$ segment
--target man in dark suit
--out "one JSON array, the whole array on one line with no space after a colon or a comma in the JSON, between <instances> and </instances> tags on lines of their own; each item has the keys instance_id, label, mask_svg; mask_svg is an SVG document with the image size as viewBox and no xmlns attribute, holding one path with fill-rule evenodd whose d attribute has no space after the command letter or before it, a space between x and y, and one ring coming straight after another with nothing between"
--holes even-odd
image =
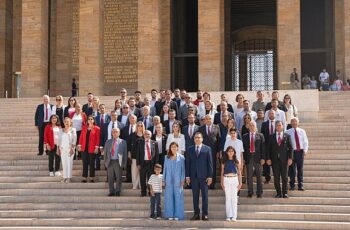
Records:
<instances>
[{"instance_id":1,"label":"man in dark suit","mask_svg":"<svg viewBox=\"0 0 350 230\"><path fill-rule=\"evenodd\" d=\"M130 114L134 114L137 118L141 117L142 113L141 115L141 109L136 107L135 100L135 98L134 97L130 97L128 101L129 109Z\"/></svg>"},{"instance_id":2,"label":"man in dark suit","mask_svg":"<svg viewBox=\"0 0 350 230\"><path fill-rule=\"evenodd\" d=\"M107 169L108 176L109 192L109 196L120 196L121 187L122 183L122 169L126 167L127 159L127 145L125 140L119 138L120 132L119 128L116 127L112 129L112 138L108 140L105 144L104 154L105 158L105 166ZM116 187L114 187L114 181L116 181Z\"/></svg>"},{"instance_id":3,"label":"man in dark suit","mask_svg":"<svg viewBox=\"0 0 350 230\"><path fill-rule=\"evenodd\" d=\"M261 167L265 162L265 142L263 134L257 132L256 122L252 121L248 125L250 132L245 134L242 139L243 143L244 153L243 152L244 160L246 165L247 173L248 193L248 197L251 198L253 194L253 175L256 175L257 179L257 191L256 193L258 198L262 198L263 191L261 177Z\"/></svg>"},{"instance_id":4,"label":"man in dark suit","mask_svg":"<svg viewBox=\"0 0 350 230\"><path fill-rule=\"evenodd\" d=\"M215 114L214 117L214 124L220 124L222 121L222 115L226 113L230 116L228 117L234 119L234 114L232 112L228 111L228 106L227 102L223 101L222 101L219 106L220 106L220 111Z\"/></svg>"},{"instance_id":5,"label":"man in dark suit","mask_svg":"<svg viewBox=\"0 0 350 230\"><path fill-rule=\"evenodd\" d=\"M128 125L130 112L129 110L129 106L130 105L126 104L122 106L122 112L119 116L118 114L117 120L123 124L124 126Z\"/></svg>"},{"instance_id":6,"label":"man in dark suit","mask_svg":"<svg viewBox=\"0 0 350 230\"><path fill-rule=\"evenodd\" d=\"M268 120L262 123L261 129L261 133L264 135L265 141L265 149L267 150L268 148L270 136L271 135L275 133L275 111L273 110L269 110L268 115ZM263 166L263 175L265 178L265 184L268 184L271 179L270 170L271 165L270 167L265 161L265 164Z\"/></svg>"},{"instance_id":7,"label":"man in dark suit","mask_svg":"<svg viewBox=\"0 0 350 230\"><path fill-rule=\"evenodd\" d=\"M229 102L228 104L228 100L226 94L221 94L221 102L226 102L227 104L227 109L230 113L234 113L234 111L232 106ZM221 112L221 104L220 104L218 105L217 106L217 112Z\"/></svg>"},{"instance_id":8,"label":"man in dark suit","mask_svg":"<svg viewBox=\"0 0 350 230\"><path fill-rule=\"evenodd\" d=\"M44 143L44 131L46 126L49 122L51 115L53 106L50 104L49 103L50 99L48 95L44 95L43 98L43 103L37 106L34 119L35 121L35 125L38 131L39 135L38 154L36 155L43 155L44 149L43 147Z\"/></svg>"},{"instance_id":9,"label":"man in dark suit","mask_svg":"<svg viewBox=\"0 0 350 230\"><path fill-rule=\"evenodd\" d=\"M213 176L213 168L212 155L211 148L203 143L203 137L202 133L198 132L194 135L195 145L191 146L188 150L186 157L186 183L190 185L192 189L194 210L194 214L191 220L200 220L199 197L200 191L202 195L202 220L208 221L208 186L210 186L212 182Z\"/></svg>"},{"instance_id":10,"label":"man in dark suit","mask_svg":"<svg viewBox=\"0 0 350 230\"><path fill-rule=\"evenodd\" d=\"M199 127L199 126L195 124L195 117L193 114L189 114L187 118L189 124L182 128L182 133L185 137L185 144L186 152L188 151L189 147L195 144L194 141L194 134L198 131Z\"/></svg>"},{"instance_id":11,"label":"man in dark suit","mask_svg":"<svg viewBox=\"0 0 350 230\"><path fill-rule=\"evenodd\" d=\"M96 117L95 120L96 125L100 127L102 127L104 124L108 124L109 123L111 119L110 115L105 112L105 104L100 104L99 107L99 113Z\"/></svg>"},{"instance_id":12,"label":"man in dark suit","mask_svg":"<svg viewBox=\"0 0 350 230\"><path fill-rule=\"evenodd\" d=\"M140 171L141 196L142 197L146 196L147 192L147 188L146 179L147 181L153 172L153 169L154 165L158 163L159 157L158 145L155 141L151 140L152 133L148 130L147 129L144 133L144 138L143 140L139 142L137 149L137 159L136 157L137 166Z\"/></svg>"},{"instance_id":13,"label":"man in dark suit","mask_svg":"<svg viewBox=\"0 0 350 230\"><path fill-rule=\"evenodd\" d=\"M273 93L272 91L271 100L273 100L274 99L278 101L278 107L277 105L278 109L279 109L285 112L287 112L287 109L283 102L278 100L279 95L278 91L274 91ZM272 107L272 103L271 102L267 103L267 104L265 108L265 112L269 110L271 110Z\"/></svg>"},{"instance_id":14,"label":"man in dark suit","mask_svg":"<svg viewBox=\"0 0 350 230\"><path fill-rule=\"evenodd\" d=\"M159 117L160 116L162 109L164 104L163 104L165 100L165 91L166 90L162 89L160 91L160 98L155 102L154 106L156 109L156 113Z\"/></svg>"},{"instance_id":15,"label":"man in dark suit","mask_svg":"<svg viewBox=\"0 0 350 230\"><path fill-rule=\"evenodd\" d=\"M169 119L165 121L164 122L163 124L165 128L165 131L167 135L171 133L172 133L172 125L175 123L177 123L181 125L181 122L177 120L176 119L176 114L175 110L171 109L170 111L169 109Z\"/></svg>"},{"instance_id":16,"label":"man in dark suit","mask_svg":"<svg viewBox=\"0 0 350 230\"><path fill-rule=\"evenodd\" d=\"M210 187L210 189L214 189L215 188L216 178L216 174L217 168L216 163L220 153L220 147L221 133L219 128L218 125L213 124L212 121L211 117L208 113L206 116L205 114L205 122L204 120L205 125L201 126L199 129L203 136L203 143L211 148L212 155L213 169L213 182Z\"/></svg>"},{"instance_id":17,"label":"man in dark suit","mask_svg":"<svg viewBox=\"0 0 350 230\"><path fill-rule=\"evenodd\" d=\"M91 115L93 112L92 104L94 95L92 93L88 93L87 96L88 103L84 104L82 108L82 110L86 115L87 116Z\"/></svg>"},{"instance_id":18,"label":"man in dark suit","mask_svg":"<svg viewBox=\"0 0 350 230\"><path fill-rule=\"evenodd\" d=\"M192 112L194 109L194 114L198 113L195 111L197 110L195 105L192 103L190 95L186 94L185 97L185 104L184 104L180 107L179 108L179 118L178 118L182 123L186 123L187 121L187 117L191 108Z\"/></svg>"},{"instance_id":19,"label":"man in dark suit","mask_svg":"<svg viewBox=\"0 0 350 230\"><path fill-rule=\"evenodd\" d=\"M173 109L175 112L177 119L179 116L179 111L177 103L171 99L172 93L172 91L170 90L166 90L165 95L165 100L162 102L161 107L162 109L165 104L167 104L169 107L169 109Z\"/></svg>"},{"instance_id":20,"label":"man in dark suit","mask_svg":"<svg viewBox=\"0 0 350 230\"><path fill-rule=\"evenodd\" d=\"M290 134L284 133L284 129L283 125L281 121L276 121L276 132L269 137L269 147L267 153L267 161L268 165L272 165L273 172L274 178L274 186L276 190L277 194L276 194L275 198L288 198L287 191L288 193L288 167L292 164L293 160L293 148L291 143L291 139ZM282 189L281 191L280 178L282 178Z\"/></svg>"},{"instance_id":21,"label":"man in dark suit","mask_svg":"<svg viewBox=\"0 0 350 230\"><path fill-rule=\"evenodd\" d=\"M142 121L144 123L145 129L148 129L153 126L153 119L150 115L150 107L148 106L144 106L143 108L143 112L142 116L138 118L138 121Z\"/></svg>"},{"instance_id":22,"label":"man in dark suit","mask_svg":"<svg viewBox=\"0 0 350 230\"><path fill-rule=\"evenodd\" d=\"M104 123L100 128L100 133L101 137L100 138L100 147L104 147L106 141L112 138L112 129L114 128L118 128L121 130L123 129L124 125L117 120L117 115L115 111L111 111L110 117L110 121L108 123Z\"/></svg>"},{"instance_id":23,"label":"man in dark suit","mask_svg":"<svg viewBox=\"0 0 350 230\"><path fill-rule=\"evenodd\" d=\"M131 156L132 144L131 139L130 137L132 133L136 131L136 125L137 119L135 115L131 114L129 117L128 121L128 125L124 126L121 131L121 138L127 142L127 146L128 156L126 171L126 182L131 182L131 168L132 160Z\"/></svg>"}]
</instances>

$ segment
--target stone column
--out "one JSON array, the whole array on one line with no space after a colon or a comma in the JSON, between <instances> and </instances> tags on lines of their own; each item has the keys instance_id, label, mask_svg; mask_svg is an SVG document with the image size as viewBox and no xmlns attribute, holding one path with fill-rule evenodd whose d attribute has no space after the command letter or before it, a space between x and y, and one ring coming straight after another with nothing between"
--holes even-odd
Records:
<instances>
[{"instance_id":1,"label":"stone column","mask_svg":"<svg viewBox=\"0 0 350 230\"><path fill-rule=\"evenodd\" d=\"M104 95L103 90L104 83L103 70L103 43L102 34L103 28L101 7L102 9L103 4L102 0L80 0L80 14L79 20L80 24L79 29L79 93L81 96L86 95L89 91L96 95Z\"/></svg>"},{"instance_id":2,"label":"stone column","mask_svg":"<svg viewBox=\"0 0 350 230\"><path fill-rule=\"evenodd\" d=\"M48 0L22 0L22 15L21 58L22 83L21 92L21 97L36 97L47 93L48 71Z\"/></svg>"},{"instance_id":3,"label":"stone column","mask_svg":"<svg viewBox=\"0 0 350 230\"><path fill-rule=\"evenodd\" d=\"M300 30L300 0L277 0L277 57L278 79L278 89L286 89L292 86L284 84L290 82L290 74L293 70L293 68L297 68L298 75L300 81L301 59Z\"/></svg>"},{"instance_id":4,"label":"stone column","mask_svg":"<svg viewBox=\"0 0 350 230\"><path fill-rule=\"evenodd\" d=\"M207 91L217 91L224 90L224 22L224 0L200 0L198 3L198 58L199 70L198 83L199 89Z\"/></svg>"},{"instance_id":5,"label":"stone column","mask_svg":"<svg viewBox=\"0 0 350 230\"><path fill-rule=\"evenodd\" d=\"M344 25L345 19L343 15L347 13L344 8L344 0L336 0L338 1L334 1L334 12L335 18L334 16L335 22L335 29L334 27L335 35L335 60L336 70L338 70L339 69L342 73L344 78L345 72L345 61L344 57L345 53L345 48L344 31L345 33L344 27L345 29Z\"/></svg>"},{"instance_id":6,"label":"stone column","mask_svg":"<svg viewBox=\"0 0 350 230\"><path fill-rule=\"evenodd\" d=\"M2 98L4 94L4 87L6 74L5 71L5 59L6 61L5 54L5 49L6 29L6 1L2 0L4 1L0 1L0 98Z\"/></svg>"},{"instance_id":7,"label":"stone column","mask_svg":"<svg viewBox=\"0 0 350 230\"><path fill-rule=\"evenodd\" d=\"M138 89L145 93L149 93L151 89L168 88L170 87L170 0L138 0Z\"/></svg>"},{"instance_id":8,"label":"stone column","mask_svg":"<svg viewBox=\"0 0 350 230\"><path fill-rule=\"evenodd\" d=\"M350 3L348 0L344 0L344 5L343 9L344 15L344 41L343 39L344 47L344 68L343 72L344 80L349 79L350 77Z\"/></svg>"}]
</instances>

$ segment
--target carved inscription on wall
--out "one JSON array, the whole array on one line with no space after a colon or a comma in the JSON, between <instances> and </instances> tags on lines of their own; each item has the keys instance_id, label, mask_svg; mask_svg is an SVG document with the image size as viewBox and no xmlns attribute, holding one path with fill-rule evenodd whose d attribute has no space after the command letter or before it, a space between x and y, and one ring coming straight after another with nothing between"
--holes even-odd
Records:
<instances>
[{"instance_id":1,"label":"carved inscription on wall","mask_svg":"<svg viewBox=\"0 0 350 230\"><path fill-rule=\"evenodd\" d=\"M80 5L79 1L76 1L72 2L72 56L71 54L72 61L72 65L71 63L72 68L71 73L72 73L72 77L76 78L78 81L79 71L79 19L80 9Z\"/></svg>"},{"instance_id":2,"label":"carved inscription on wall","mask_svg":"<svg viewBox=\"0 0 350 230\"><path fill-rule=\"evenodd\" d=\"M104 0L104 67L105 93L108 95L114 95L123 87L132 90L137 88L137 52L138 14L138 5L137 0Z\"/></svg>"}]
</instances>

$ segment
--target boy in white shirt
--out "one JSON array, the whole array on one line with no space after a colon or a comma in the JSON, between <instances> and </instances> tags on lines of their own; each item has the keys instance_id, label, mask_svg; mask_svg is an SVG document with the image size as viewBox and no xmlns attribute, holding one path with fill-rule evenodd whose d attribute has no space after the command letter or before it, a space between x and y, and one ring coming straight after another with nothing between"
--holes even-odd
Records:
<instances>
[{"instance_id":1,"label":"boy in white shirt","mask_svg":"<svg viewBox=\"0 0 350 230\"><path fill-rule=\"evenodd\" d=\"M154 165L154 170L155 174L152 174L148 181L148 183L150 186L150 192L151 198L150 196L151 208L151 213L150 218L153 219L160 219L161 217L161 205L162 185L162 179L163 175L161 174L162 168L163 167L159 164ZM155 212L155 208L156 210L156 215Z\"/></svg>"}]
</instances>

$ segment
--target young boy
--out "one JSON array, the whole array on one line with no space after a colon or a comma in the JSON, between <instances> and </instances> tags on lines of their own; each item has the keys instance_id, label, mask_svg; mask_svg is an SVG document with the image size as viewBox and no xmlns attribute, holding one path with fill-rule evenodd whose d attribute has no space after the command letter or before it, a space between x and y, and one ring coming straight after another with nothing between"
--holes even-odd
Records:
<instances>
[{"instance_id":1,"label":"young boy","mask_svg":"<svg viewBox=\"0 0 350 230\"><path fill-rule=\"evenodd\" d=\"M148 179L148 183L150 186L150 191L151 199L150 197L151 207L151 213L150 218L155 219L160 219L161 217L161 204L162 184L162 174L160 174L162 170L162 166L159 164L154 165L154 170L155 174L152 174L149 180ZM156 209L156 215L155 212L155 207Z\"/></svg>"}]
</instances>

